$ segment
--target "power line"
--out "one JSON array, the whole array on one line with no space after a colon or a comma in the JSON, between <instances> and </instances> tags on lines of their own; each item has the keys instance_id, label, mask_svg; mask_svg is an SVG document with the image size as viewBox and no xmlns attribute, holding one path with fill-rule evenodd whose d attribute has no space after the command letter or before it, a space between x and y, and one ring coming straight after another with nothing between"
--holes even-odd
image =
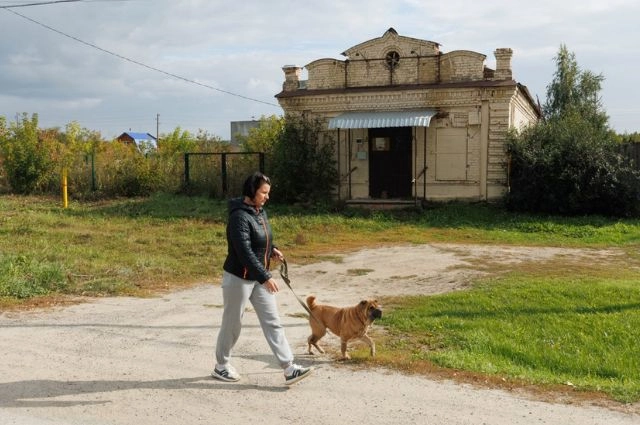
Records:
<instances>
[{"instance_id":1,"label":"power line","mask_svg":"<svg viewBox=\"0 0 640 425\"><path fill-rule=\"evenodd\" d=\"M63 32L54 28L17 12L9 8L11 6L5 6L1 8L22 18L56 33L85 45L103 52L118 58L148 69L177 79L209 89L233 96L279 108L280 106L275 104L235 93L221 89L205 84L162 70L132 59L85 41L81 39ZM73 2L78 2L84 0L59 0L48 2L50 3Z\"/></svg>"},{"instance_id":2,"label":"power line","mask_svg":"<svg viewBox=\"0 0 640 425\"><path fill-rule=\"evenodd\" d=\"M23 7L36 6L53 4L58 3L64 3L81 2L85 0L56 0L54 1L49 1L30 3L12 5L4 6L0 6L0 8L5 9Z\"/></svg>"},{"instance_id":3,"label":"power line","mask_svg":"<svg viewBox=\"0 0 640 425\"><path fill-rule=\"evenodd\" d=\"M13 4L15 5L0 6L0 9L4 9L24 7L47 5L62 3L86 2L117 1L132 1L130 0L53 0L51 1L47 1L27 3ZM5 0L1 2L6 2Z\"/></svg>"}]
</instances>

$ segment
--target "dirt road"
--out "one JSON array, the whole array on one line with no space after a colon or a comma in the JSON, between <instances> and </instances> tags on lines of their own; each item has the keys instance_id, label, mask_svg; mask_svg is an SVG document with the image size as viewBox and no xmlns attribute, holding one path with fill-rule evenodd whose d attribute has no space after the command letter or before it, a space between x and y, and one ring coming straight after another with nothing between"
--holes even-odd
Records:
<instances>
[{"instance_id":1,"label":"dirt road","mask_svg":"<svg viewBox=\"0 0 640 425\"><path fill-rule=\"evenodd\" d=\"M291 387L286 387L252 312L248 311L233 362L243 378L239 383L222 383L208 377L213 365L214 340L221 315L221 291L218 285L209 284L151 299L105 298L53 310L0 313L0 424L40 425L44 424L111 425L182 424L422 424L473 424L514 425L518 424L607 425L640 423L639 406L631 406L625 411L582 404L545 402L523 393L478 388L464 384L401 374L393 371L355 368L333 360L340 344L333 336L322 341L334 350L325 356L306 356L307 323L301 316L302 309L290 291L284 289L277 295L288 336L299 363L316 367L313 376ZM450 245L426 245L361 251L332 261L303 266L289 264L289 273L297 295L316 294L321 302L349 306L364 298L391 294L436 293L461 289L476 272L469 261L501 262L542 261L559 256L599 258L616 252L531 248L504 248Z\"/></svg>"}]
</instances>

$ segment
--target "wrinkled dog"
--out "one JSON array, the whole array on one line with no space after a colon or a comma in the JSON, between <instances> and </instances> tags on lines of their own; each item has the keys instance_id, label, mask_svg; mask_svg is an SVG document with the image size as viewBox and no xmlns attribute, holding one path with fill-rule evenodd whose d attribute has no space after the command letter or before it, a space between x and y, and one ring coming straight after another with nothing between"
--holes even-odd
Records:
<instances>
[{"instance_id":1,"label":"wrinkled dog","mask_svg":"<svg viewBox=\"0 0 640 425\"><path fill-rule=\"evenodd\" d=\"M369 345L371 356L375 356L375 344L371 338L367 335L367 331L374 320L382 317L382 311L377 300L363 300L353 307L345 307L343 308L319 304L316 303L316 298L314 295L307 297L307 304L313 316L309 317L309 322L312 332L308 339L308 353L313 355L312 346L316 348L320 353L324 353L324 350L318 346L318 342L326 333L328 329L341 339L341 349L342 359L349 359L350 357L347 353L347 342L353 339L360 339Z\"/></svg>"}]
</instances>

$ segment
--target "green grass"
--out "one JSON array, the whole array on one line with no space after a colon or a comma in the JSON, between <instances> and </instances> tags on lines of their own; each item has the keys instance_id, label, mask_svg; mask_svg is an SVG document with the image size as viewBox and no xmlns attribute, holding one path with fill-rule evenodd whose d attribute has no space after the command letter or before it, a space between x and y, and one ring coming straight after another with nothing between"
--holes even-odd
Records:
<instances>
[{"instance_id":1,"label":"green grass","mask_svg":"<svg viewBox=\"0 0 640 425\"><path fill-rule=\"evenodd\" d=\"M413 297L388 301L394 306L379 323L392 331L389 343L411 353L411 361L427 360L441 367L471 371L537 384L571 386L580 390L603 392L624 403L640 400L640 364L637 359L640 348L640 281L636 278L616 278L610 279L579 277L573 279L510 275L484 282L470 290L430 297Z\"/></svg>"},{"instance_id":2,"label":"green grass","mask_svg":"<svg viewBox=\"0 0 640 425\"><path fill-rule=\"evenodd\" d=\"M603 248L618 247L625 255L588 264L579 259L530 262L500 268L476 262L469 265L493 276L472 286L469 290L431 297L384 300L388 309L381 323L388 332L378 345L377 362L392 367L416 370L431 365L544 386L568 385L580 391L601 391L620 401L640 401L639 373L640 285L640 219L610 219L602 217L566 217L513 214L496 205L448 203L420 209L376 212L352 209L339 212L269 204L268 210L279 247L285 252L290 263L313 262L364 247L441 242L456 243ZM154 295L160 291L206 282L217 283L226 251L225 229L226 201L158 194L149 198L83 203L72 202L66 210L56 198L0 196L0 309L21 306L52 296ZM348 272L357 276L370 272L366 269L353 269Z\"/></svg>"},{"instance_id":3,"label":"green grass","mask_svg":"<svg viewBox=\"0 0 640 425\"><path fill-rule=\"evenodd\" d=\"M18 295L22 298L53 293L96 296L107 295L142 295L166 288L211 280L218 271L216 260L222 258L226 249L223 219L215 214L224 211L207 200L159 196L154 198L87 204L73 204L67 209L61 208L56 200L26 197L0 197L0 268L12 271L12 278L0 279L0 297L9 302ZM54 266L64 281L54 285L34 283L21 292L15 290L16 282L33 280L38 275L38 269L48 264Z\"/></svg>"},{"instance_id":4,"label":"green grass","mask_svg":"<svg viewBox=\"0 0 640 425\"><path fill-rule=\"evenodd\" d=\"M297 211L287 208L269 209L280 231L278 236L296 231L307 232L306 236L317 241L331 241L336 236L343 238L350 235L333 234L329 231L352 232L352 241L382 233L374 242L386 239L390 242L421 243L438 241L530 245L576 246L619 246L640 244L640 219L611 219L597 216L587 217L560 217L510 213L497 205L452 203L431 206L425 210L416 209L383 211L350 210L339 214Z\"/></svg>"},{"instance_id":5,"label":"green grass","mask_svg":"<svg viewBox=\"0 0 640 425\"><path fill-rule=\"evenodd\" d=\"M67 281L62 269L58 263L46 261L37 261L33 258L29 258L24 256L4 255L0 257L0 296L20 299L24 299L36 296L48 294L52 292L64 292L67 288Z\"/></svg>"}]
</instances>

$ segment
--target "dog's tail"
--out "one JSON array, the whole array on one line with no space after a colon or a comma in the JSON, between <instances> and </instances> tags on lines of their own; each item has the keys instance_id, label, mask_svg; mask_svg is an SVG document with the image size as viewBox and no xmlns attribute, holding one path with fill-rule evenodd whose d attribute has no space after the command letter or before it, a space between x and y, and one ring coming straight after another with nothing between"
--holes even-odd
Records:
<instances>
[{"instance_id":1,"label":"dog's tail","mask_svg":"<svg viewBox=\"0 0 640 425\"><path fill-rule=\"evenodd\" d=\"M313 310L315 308L316 304L316 297L313 295L311 295L307 297L306 301L309 308L309 309Z\"/></svg>"}]
</instances>

